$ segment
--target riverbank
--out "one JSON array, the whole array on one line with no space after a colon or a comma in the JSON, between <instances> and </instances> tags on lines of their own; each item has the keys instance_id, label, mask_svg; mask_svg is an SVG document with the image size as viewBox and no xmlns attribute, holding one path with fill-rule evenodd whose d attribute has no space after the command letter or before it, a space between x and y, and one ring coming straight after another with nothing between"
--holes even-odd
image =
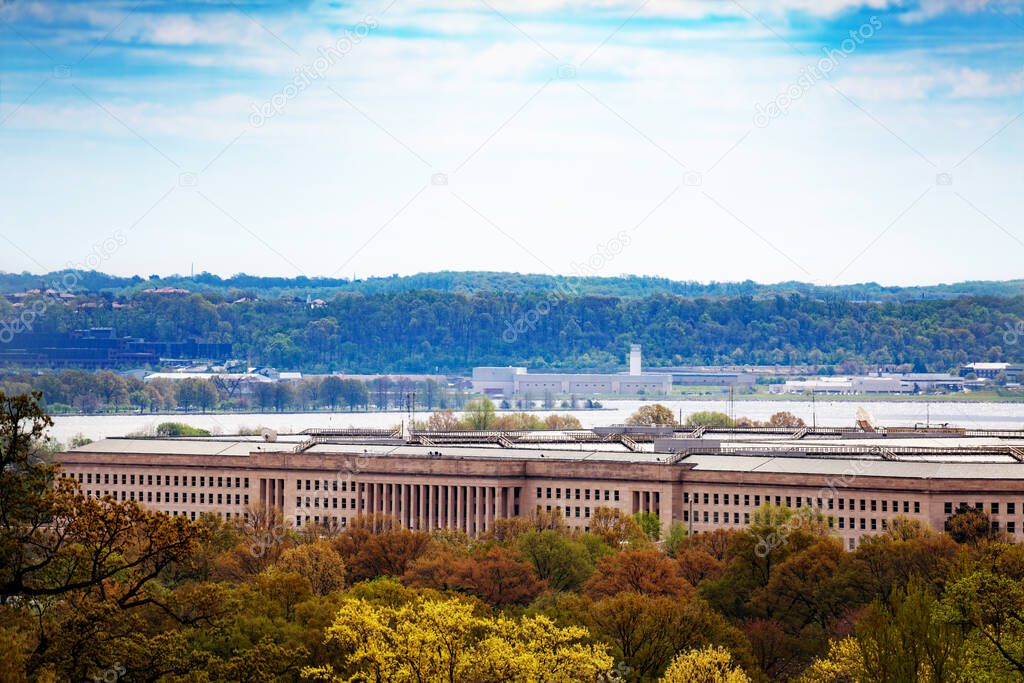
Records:
<instances>
[{"instance_id":1,"label":"riverbank","mask_svg":"<svg viewBox=\"0 0 1024 683\"><path fill-rule=\"evenodd\" d=\"M721 399L664 399L660 401L683 419L690 413L711 410L762 421L779 411L791 412L809 424L824 426L853 426L858 408L863 408L873 415L877 424L891 426L948 424L974 428L1019 428L1024 426L1024 407L1012 402L867 401L838 400L834 397L818 396L812 405L809 398L802 401L765 399L748 401ZM53 437L65 443L78 434L92 440L154 430L159 423L169 421L183 422L219 434L237 434L240 429L272 428L282 433L297 432L307 428L391 428L407 418L404 411L342 412L268 413L193 413L54 416ZM606 401L601 409L574 410L558 409L530 411L542 417L553 413L573 415L587 428L625 422L634 411L653 400ZM427 415L427 411L417 411L417 418Z\"/></svg>"}]
</instances>

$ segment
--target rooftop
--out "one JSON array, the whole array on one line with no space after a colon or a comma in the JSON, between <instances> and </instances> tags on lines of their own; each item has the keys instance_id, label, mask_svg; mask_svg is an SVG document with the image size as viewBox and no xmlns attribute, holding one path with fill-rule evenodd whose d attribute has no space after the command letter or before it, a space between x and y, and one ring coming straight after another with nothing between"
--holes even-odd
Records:
<instances>
[{"instance_id":1,"label":"rooftop","mask_svg":"<svg viewBox=\"0 0 1024 683\"><path fill-rule=\"evenodd\" d=\"M600 433L590 430L519 432L437 432L416 434L408 441L387 430L308 430L304 433L281 435L271 443L257 436L174 438L109 438L73 449L69 455L166 455L243 457L263 453L329 455L334 454L386 458L391 457L571 461L663 464L683 466L694 471L719 472L842 475L930 478L1024 479L1024 431L912 429L867 432L835 428L801 429L768 428L688 430L657 434L659 430L636 431L602 429Z\"/></svg>"}]
</instances>

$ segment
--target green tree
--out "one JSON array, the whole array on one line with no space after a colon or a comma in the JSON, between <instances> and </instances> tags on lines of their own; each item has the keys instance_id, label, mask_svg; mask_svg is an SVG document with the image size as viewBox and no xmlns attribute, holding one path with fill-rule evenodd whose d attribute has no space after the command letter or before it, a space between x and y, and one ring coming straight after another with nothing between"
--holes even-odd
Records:
<instances>
[{"instance_id":1,"label":"green tree","mask_svg":"<svg viewBox=\"0 0 1024 683\"><path fill-rule=\"evenodd\" d=\"M687 416L682 426L689 428L694 428L702 426L709 427L730 427L734 426L734 421L725 413L714 411L698 411Z\"/></svg>"},{"instance_id":2,"label":"green tree","mask_svg":"<svg viewBox=\"0 0 1024 683\"><path fill-rule=\"evenodd\" d=\"M494 428L496 420L495 408L493 403L488 397L481 397L469 401L466 405L463 420L471 430L488 430Z\"/></svg>"},{"instance_id":3,"label":"green tree","mask_svg":"<svg viewBox=\"0 0 1024 683\"><path fill-rule=\"evenodd\" d=\"M638 525L646 537L650 540L656 542L661 539L661 521L658 515L653 512L639 512L634 515Z\"/></svg>"},{"instance_id":4,"label":"green tree","mask_svg":"<svg viewBox=\"0 0 1024 683\"><path fill-rule=\"evenodd\" d=\"M519 551L525 559L531 562L539 578L547 581L551 588L562 591L577 591L595 570L588 549L581 543L570 539L555 530L530 531L520 536L517 543Z\"/></svg>"}]
</instances>

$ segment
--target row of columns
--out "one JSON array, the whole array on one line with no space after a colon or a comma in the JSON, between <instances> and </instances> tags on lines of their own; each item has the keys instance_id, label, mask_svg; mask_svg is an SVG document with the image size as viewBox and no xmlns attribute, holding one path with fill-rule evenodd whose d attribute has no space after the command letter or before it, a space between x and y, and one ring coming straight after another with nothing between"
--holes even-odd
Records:
<instances>
[{"instance_id":1,"label":"row of columns","mask_svg":"<svg viewBox=\"0 0 1024 683\"><path fill-rule=\"evenodd\" d=\"M660 515L660 493L652 491L634 491L633 508L633 513L642 512L653 512Z\"/></svg>"},{"instance_id":2,"label":"row of columns","mask_svg":"<svg viewBox=\"0 0 1024 683\"><path fill-rule=\"evenodd\" d=\"M364 514L377 513L389 515L399 520L406 528L420 530L443 528L461 529L470 534L476 534L490 529L496 519L515 516L519 487L495 486L358 482L356 486L356 510Z\"/></svg>"},{"instance_id":3,"label":"row of columns","mask_svg":"<svg viewBox=\"0 0 1024 683\"><path fill-rule=\"evenodd\" d=\"M265 509L284 507L284 488L285 480L276 478L259 478L259 498L261 503Z\"/></svg>"}]
</instances>

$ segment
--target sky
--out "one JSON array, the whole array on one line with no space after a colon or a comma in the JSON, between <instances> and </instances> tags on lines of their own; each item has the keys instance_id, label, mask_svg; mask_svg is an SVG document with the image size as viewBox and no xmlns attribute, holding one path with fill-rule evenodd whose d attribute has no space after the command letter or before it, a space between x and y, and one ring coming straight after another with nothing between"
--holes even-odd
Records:
<instances>
[{"instance_id":1,"label":"sky","mask_svg":"<svg viewBox=\"0 0 1024 683\"><path fill-rule=\"evenodd\" d=\"M0 0L0 270L40 272L79 266L122 275L200 272L355 277L447 270L487 270L613 276L625 273L704 281L921 284L1022 277L1024 242L1024 2L928 0L630 0L525 0L325 2L202 2Z\"/></svg>"}]
</instances>

